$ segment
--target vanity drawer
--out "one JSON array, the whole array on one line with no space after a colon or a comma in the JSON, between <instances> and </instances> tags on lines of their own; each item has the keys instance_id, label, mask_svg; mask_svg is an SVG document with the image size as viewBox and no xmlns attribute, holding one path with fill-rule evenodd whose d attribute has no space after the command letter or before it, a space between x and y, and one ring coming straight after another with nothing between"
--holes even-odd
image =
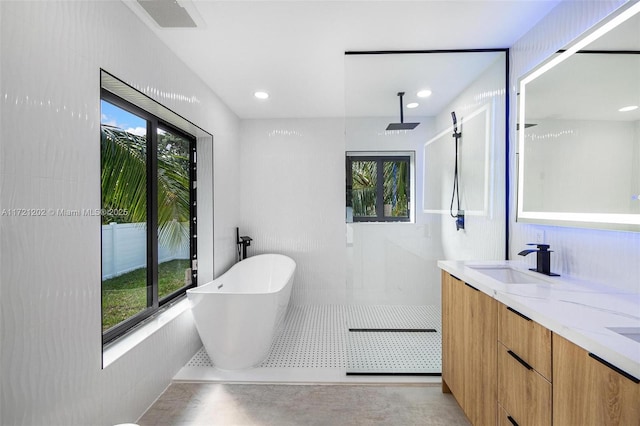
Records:
<instances>
[{"instance_id":1,"label":"vanity drawer","mask_svg":"<svg viewBox=\"0 0 640 426\"><path fill-rule=\"evenodd\" d=\"M505 305L501 304L499 309L498 332L498 340L514 352L522 359L548 380L552 382L551 353L551 331L513 309Z\"/></svg>"},{"instance_id":2,"label":"vanity drawer","mask_svg":"<svg viewBox=\"0 0 640 426\"><path fill-rule=\"evenodd\" d=\"M507 418L498 420L501 425L504 421L521 426L540 426L551 425L552 413L552 387L550 382L520 359L517 354L500 343L497 343L498 347L498 403L511 417L512 421ZM499 418L504 413L499 411Z\"/></svg>"},{"instance_id":3,"label":"vanity drawer","mask_svg":"<svg viewBox=\"0 0 640 426\"><path fill-rule=\"evenodd\" d=\"M510 414L505 411L503 407L502 407L499 403L497 407L498 413L498 420L497 425L500 426L520 426L517 422Z\"/></svg>"}]
</instances>

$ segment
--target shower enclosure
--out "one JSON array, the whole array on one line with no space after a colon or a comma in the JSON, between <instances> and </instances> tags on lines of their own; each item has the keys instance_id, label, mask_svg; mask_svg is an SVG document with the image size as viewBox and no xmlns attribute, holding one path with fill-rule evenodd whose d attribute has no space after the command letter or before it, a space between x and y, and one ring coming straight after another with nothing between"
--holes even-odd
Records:
<instances>
[{"instance_id":1,"label":"shower enclosure","mask_svg":"<svg viewBox=\"0 0 640 426\"><path fill-rule=\"evenodd\" d=\"M350 52L345 55L345 142L347 155L390 155L411 154L411 221L352 222L347 212L346 237L347 272L346 276L347 304L396 312L399 321L388 320L379 326L383 331L359 334L348 339L347 354L358 353L365 348L390 352L382 357L412 360L390 367L373 359L369 369L377 373L438 373L440 366L440 272L435 263L440 259L503 259L505 254L506 214L505 209L506 109L506 51L480 51L388 53L372 52ZM455 218L450 215L451 196L454 183L455 151L451 112L456 110L459 130L459 189L461 208L465 210L467 224L465 230L457 231ZM420 125L387 127L387 123L396 121L397 104L392 96L401 93L403 120ZM354 184L355 175L346 173L347 200ZM385 345L394 340L411 342L404 345Z\"/></svg>"}]
</instances>

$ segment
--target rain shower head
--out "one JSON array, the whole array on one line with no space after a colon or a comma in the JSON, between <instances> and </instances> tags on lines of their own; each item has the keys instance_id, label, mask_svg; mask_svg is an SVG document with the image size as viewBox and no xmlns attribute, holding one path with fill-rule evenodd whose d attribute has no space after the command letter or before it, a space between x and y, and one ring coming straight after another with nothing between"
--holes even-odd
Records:
<instances>
[{"instance_id":1,"label":"rain shower head","mask_svg":"<svg viewBox=\"0 0 640 426\"><path fill-rule=\"evenodd\" d=\"M531 123L525 123L524 126L525 129L531 127L537 126L537 124ZM518 122L516 125L516 130L518 130L520 129L520 125Z\"/></svg>"},{"instance_id":2,"label":"rain shower head","mask_svg":"<svg viewBox=\"0 0 640 426\"><path fill-rule=\"evenodd\" d=\"M412 130L420 124L421 123L391 123L387 126L386 130Z\"/></svg>"},{"instance_id":3,"label":"rain shower head","mask_svg":"<svg viewBox=\"0 0 640 426\"><path fill-rule=\"evenodd\" d=\"M391 123L387 126L386 130L412 130L416 128L420 123L404 123L403 112L403 100L404 92L398 92L397 94L400 99L400 123Z\"/></svg>"}]
</instances>

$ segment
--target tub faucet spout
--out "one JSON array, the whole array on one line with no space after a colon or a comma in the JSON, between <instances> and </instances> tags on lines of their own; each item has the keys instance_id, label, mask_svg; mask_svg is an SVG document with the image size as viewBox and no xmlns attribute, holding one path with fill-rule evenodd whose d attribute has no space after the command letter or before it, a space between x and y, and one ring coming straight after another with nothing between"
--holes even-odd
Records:
<instances>
[{"instance_id":1,"label":"tub faucet spout","mask_svg":"<svg viewBox=\"0 0 640 426\"><path fill-rule=\"evenodd\" d=\"M236 227L236 238L237 242L236 243L238 247L238 256L240 261L247 258L247 247L251 245L252 238L245 236L240 236L238 227Z\"/></svg>"},{"instance_id":2,"label":"tub faucet spout","mask_svg":"<svg viewBox=\"0 0 640 426\"><path fill-rule=\"evenodd\" d=\"M531 253L537 253L537 264L536 268L530 268L530 270L550 276L559 276L559 274L554 273L550 271L550 253L553 252L549 250L550 246L547 244L540 244L530 243L529 245L534 245L538 247L535 249L526 249L519 252L518 255L525 256Z\"/></svg>"}]
</instances>

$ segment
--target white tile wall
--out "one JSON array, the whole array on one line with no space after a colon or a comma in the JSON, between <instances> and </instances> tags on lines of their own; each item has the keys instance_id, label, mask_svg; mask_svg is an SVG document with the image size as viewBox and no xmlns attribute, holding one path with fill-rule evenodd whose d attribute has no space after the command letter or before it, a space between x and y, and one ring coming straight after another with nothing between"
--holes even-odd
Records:
<instances>
[{"instance_id":1,"label":"white tile wall","mask_svg":"<svg viewBox=\"0 0 640 426\"><path fill-rule=\"evenodd\" d=\"M511 207L510 223L511 227L510 250L510 258L518 258L517 254L526 243L535 241L536 232L543 230L547 241L554 251L552 257L552 269L560 273L605 283L618 288L640 292L640 233L592 230L575 228L529 225L515 222L515 149L516 143L515 126L512 126L511 141L510 177L513 184L510 191ZM519 78L555 52L577 37L610 13L627 2L623 0L601 1L564 1L555 8L528 33L515 43L511 50L511 100L516 99L516 85ZM516 102L511 102L511 117L516 117ZM533 264L535 259L526 259Z\"/></svg>"},{"instance_id":2,"label":"white tile wall","mask_svg":"<svg viewBox=\"0 0 640 426\"><path fill-rule=\"evenodd\" d=\"M209 141L199 140L199 247L201 280L208 280L233 262L233 231L238 212L239 119L119 1L101 2L4 2L0 2L0 121L0 208L76 209L100 207L99 148L99 72L102 67L215 135L215 148ZM201 345L188 310L104 370L101 366L100 220L96 217L57 217L50 215L43 217L1 216L0 303L0 416L1 424L94 425L135 421ZM215 197L215 241L213 234L213 193Z\"/></svg>"},{"instance_id":3,"label":"white tile wall","mask_svg":"<svg viewBox=\"0 0 640 426\"><path fill-rule=\"evenodd\" d=\"M252 255L268 252L287 254L296 261L297 266L291 301L294 304L345 304L345 245L344 204L344 119L275 119L271 120L242 120L240 179L240 233L254 238L247 254Z\"/></svg>"},{"instance_id":4,"label":"white tile wall","mask_svg":"<svg viewBox=\"0 0 640 426\"><path fill-rule=\"evenodd\" d=\"M468 191L479 191L483 188L468 180L474 175L482 176L480 171L487 167L489 172L487 177L490 181L486 214L465 216L465 230L456 231L454 219L445 214L442 220L441 239L443 247L444 259L461 260L477 259L482 260L505 259L505 195L506 191L504 179L505 173L505 135L504 131L506 118L505 105L506 94L505 89L505 55L499 55L495 62L469 87L455 100L442 111L436 118L438 132L452 126L450 111L455 111L459 122L464 122L464 118L481 108L486 108L490 119L489 149L490 147L489 164L480 158L460 164L460 195L462 200L461 207L468 210L465 200ZM451 182L452 170L442 170L442 182ZM461 127L462 135L460 150L469 149L464 142L476 139L465 138L464 127ZM447 163L442 159L435 159L433 167ZM446 184L442 191L451 195L451 186ZM450 204L450 197L449 202L442 207L448 211ZM448 155L454 155L452 148Z\"/></svg>"}]
</instances>

